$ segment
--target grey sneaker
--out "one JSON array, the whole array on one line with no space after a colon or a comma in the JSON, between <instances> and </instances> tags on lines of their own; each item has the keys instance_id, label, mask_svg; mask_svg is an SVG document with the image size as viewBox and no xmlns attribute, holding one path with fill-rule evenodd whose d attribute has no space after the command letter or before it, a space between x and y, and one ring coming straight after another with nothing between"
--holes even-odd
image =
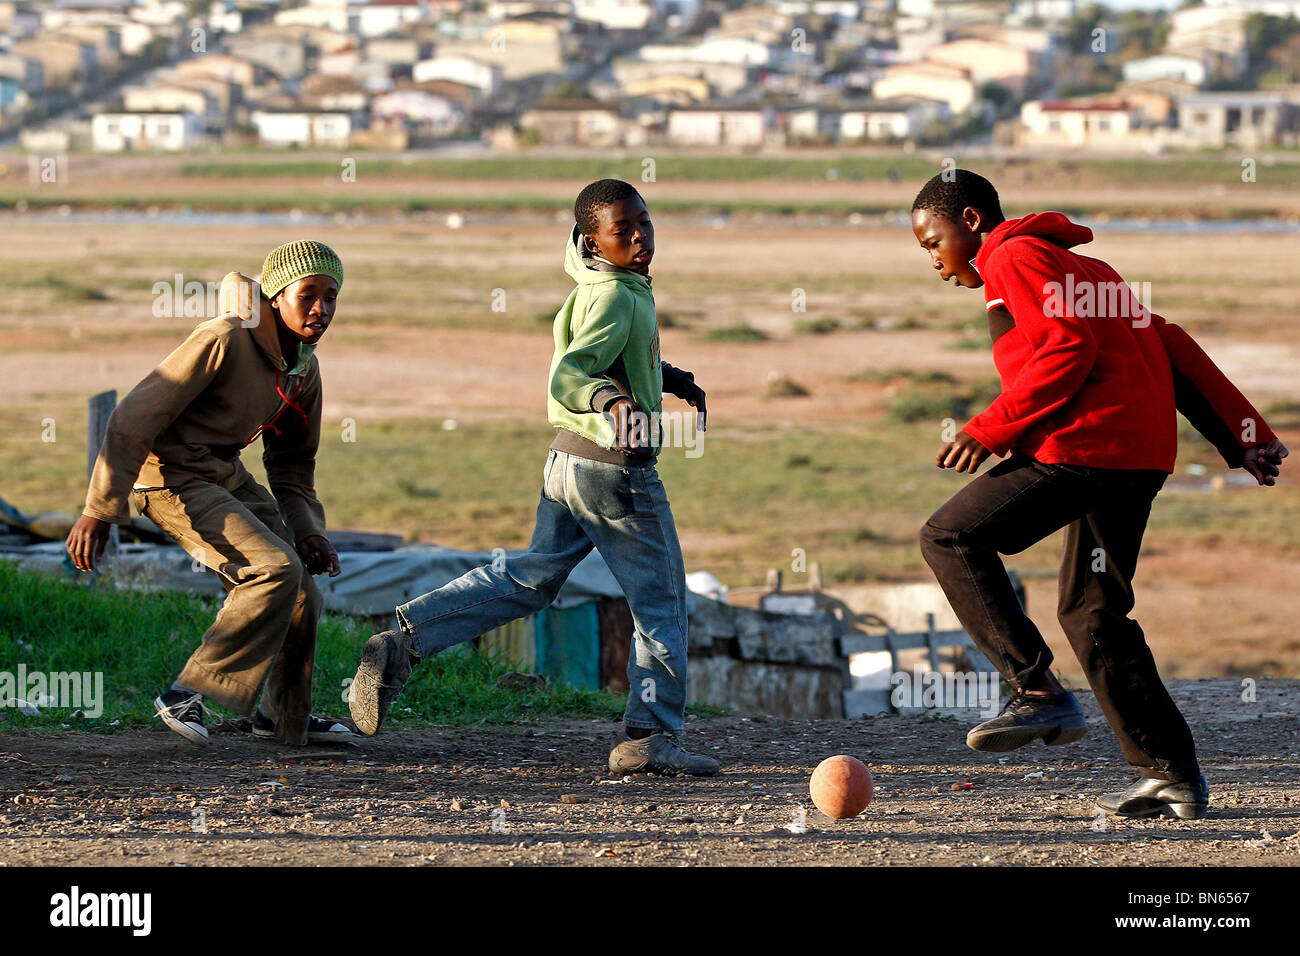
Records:
<instances>
[{"instance_id":1,"label":"grey sneaker","mask_svg":"<svg viewBox=\"0 0 1300 956\"><path fill-rule=\"evenodd\" d=\"M621 776L630 774L645 773L667 776L687 775L694 776L710 776L719 772L720 764L712 758L690 753L680 746L674 736L663 731L642 739L624 739L615 746L609 755L609 767L612 772Z\"/></svg>"},{"instance_id":2,"label":"grey sneaker","mask_svg":"<svg viewBox=\"0 0 1300 956\"><path fill-rule=\"evenodd\" d=\"M1104 794L1097 800L1096 807L1111 815L1133 818L1167 816L1185 820L1200 819L1207 814L1209 799L1209 788L1205 776L1199 776L1197 780L1171 781L1153 778L1141 778L1123 791Z\"/></svg>"},{"instance_id":3,"label":"grey sneaker","mask_svg":"<svg viewBox=\"0 0 1300 956\"><path fill-rule=\"evenodd\" d=\"M392 703L399 695L410 675L412 667L419 659L413 647L411 637L404 632L388 630L372 636L366 643L361 661L349 690L348 701L351 716L358 730L366 736L377 733Z\"/></svg>"}]
</instances>

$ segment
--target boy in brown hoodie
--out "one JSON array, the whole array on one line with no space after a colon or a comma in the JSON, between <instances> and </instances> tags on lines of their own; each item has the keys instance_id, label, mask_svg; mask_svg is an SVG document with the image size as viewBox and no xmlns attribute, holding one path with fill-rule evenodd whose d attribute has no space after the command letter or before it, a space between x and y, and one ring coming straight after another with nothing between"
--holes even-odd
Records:
<instances>
[{"instance_id":1,"label":"boy in brown hoodie","mask_svg":"<svg viewBox=\"0 0 1300 956\"><path fill-rule=\"evenodd\" d=\"M112 415L92 475L84 511L68 537L67 550L78 569L91 571L102 554L112 525L129 522L129 501L218 577L229 593L213 624L173 685L155 700L158 714L169 728L196 744L207 744L202 702L205 697L253 719L253 734L293 745L351 738L350 730L338 721L310 716L316 631L323 600L310 575L339 573L337 554L325 536L324 512L314 489L314 464L320 436L321 380L314 349L332 320L344 272L338 256L324 243L303 239L274 248L263 265L260 296L251 280L232 272L222 281L222 316L198 324L187 340L127 394ZM240 451L261 436L270 492L257 483L239 460Z\"/></svg>"}]
</instances>

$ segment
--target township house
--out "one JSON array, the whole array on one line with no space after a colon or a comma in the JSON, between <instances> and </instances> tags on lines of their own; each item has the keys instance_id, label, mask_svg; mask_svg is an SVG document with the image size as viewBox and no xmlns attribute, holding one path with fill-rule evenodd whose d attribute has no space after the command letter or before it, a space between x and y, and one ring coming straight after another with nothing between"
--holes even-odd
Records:
<instances>
[{"instance_id":1,"label":"township house","mask_svg":"<svg viewBox=\"0 0 1300 956\"><path fill-rule=\"evenodd\" d=\"M1143 128L1143 112L1136 103L1123 99L1081 99L1033 101L1022 104L1016 145L1064 149L1111 150L1130 151L1144 147L1150 140L1150 132Z\"/></svg>"}]
</instances>

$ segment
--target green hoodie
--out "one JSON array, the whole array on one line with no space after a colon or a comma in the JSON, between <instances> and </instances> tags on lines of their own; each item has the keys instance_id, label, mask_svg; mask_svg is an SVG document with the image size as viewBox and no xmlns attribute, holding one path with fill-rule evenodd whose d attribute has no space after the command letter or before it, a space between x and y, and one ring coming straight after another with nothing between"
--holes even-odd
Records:
<instances>
[{"instance_id":1,"label":"green hoodie","mask_svg":"<svg viewBox=\"0 0 1300 956\"><path fill-rule=\"evenodd\" d=\"M630 459L647 457L617 451L612 423L601 413L610 402L621 395L631 397L648 415L657 416L662 406L664 367L660 357L660 342L650 278L612 265L583 252L580 232L575 226L566 245L565 270L577 285L555 317L553 333L555 350L550 370L548 415L551 425L573 433L615 455L627 454ZM658 448L658 429L652 429L651 439Z\"/></svg>"}]
</instances>

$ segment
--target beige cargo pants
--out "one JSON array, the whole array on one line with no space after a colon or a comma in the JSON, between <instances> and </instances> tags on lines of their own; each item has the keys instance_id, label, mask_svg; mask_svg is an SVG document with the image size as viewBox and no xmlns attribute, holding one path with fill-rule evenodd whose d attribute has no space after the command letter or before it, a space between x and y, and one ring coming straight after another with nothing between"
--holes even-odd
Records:
<instances>
[{"instance_id":1,"label":"beige cargo pants","mask_svg":"<svg viewBox=\"0 0 1300 956\"><path fill-rule=\"evenodd\" d=\"M172 489L133 492L138 510L171 536L194 558L217 574L228 594L214 621L178 678L185 686L245 716L251 715L261 696L261 711L276 721L278 740L291 745L306 744L317 628L323 601L320 592L304 567L274 497L241 467L229 486L196 480Z\"/></svg>"}]
</instances>

